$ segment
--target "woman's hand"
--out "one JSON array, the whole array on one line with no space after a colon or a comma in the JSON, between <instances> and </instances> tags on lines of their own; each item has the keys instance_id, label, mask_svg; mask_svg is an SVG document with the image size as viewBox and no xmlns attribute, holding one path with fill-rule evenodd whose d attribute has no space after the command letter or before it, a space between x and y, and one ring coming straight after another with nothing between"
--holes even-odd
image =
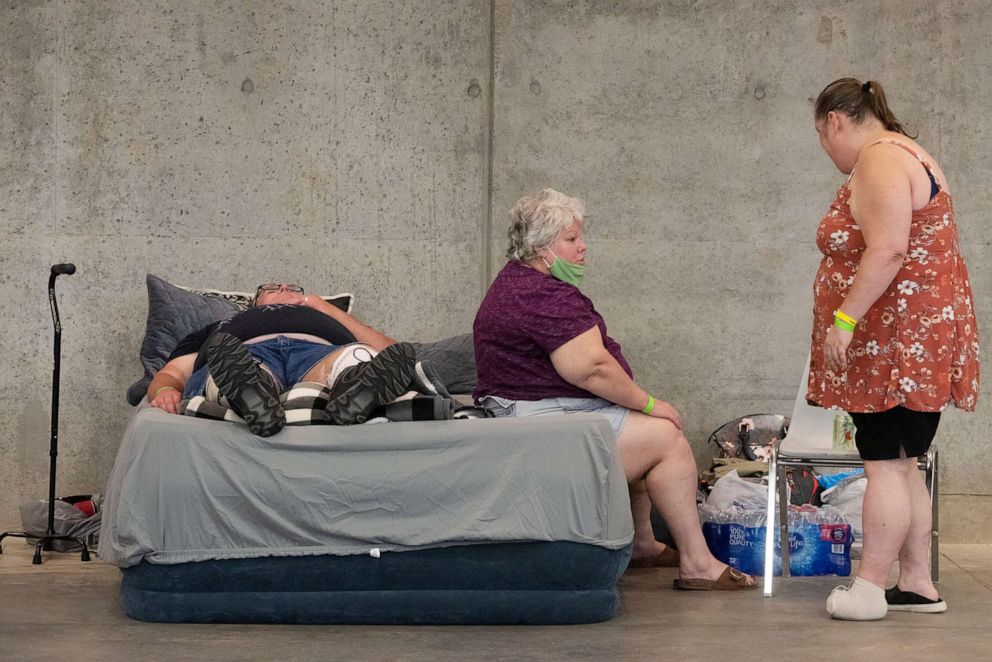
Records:
<instances>
[{"instance_id":1,"label":"woman's hand","mask_svg":"<svg viewBox=\"0 0 992 662\"><path fill-rule=\"evenodd\" d=\"M674 424L681 432L684 428L683 420L679 412L671 405L665 401L655 400L654 407L649 416L668 420Z\"/></svg>"},{"instance_id":2,"label":"woman's hand","mask_svg":"<svg viewBox=\"0 0 992 662\"><path fill-rule=\"evenodd\" d=\"M170 387L163 387L150 402L151 406L159 408L173 414L178 414L181 401L181 394L177 389Z\"/></svg>"},{"instance_id":3,"label":"woman's hand","mask_svg":"<svg viewBox=\"0 0 992 662\"><path fill-rule=\"evenodd\" d=\"M847 367L847 350L853 338L853 332L847 331L831 325L824 341L824 361L826 368L836 373L842 373L846 371Z\"/></svg>"}]
</instances>

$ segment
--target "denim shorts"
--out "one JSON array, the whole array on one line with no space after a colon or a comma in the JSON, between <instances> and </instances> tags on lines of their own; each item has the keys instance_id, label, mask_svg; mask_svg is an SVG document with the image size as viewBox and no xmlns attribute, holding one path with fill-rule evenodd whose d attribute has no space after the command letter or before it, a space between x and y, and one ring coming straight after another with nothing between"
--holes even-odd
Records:
<instances>
[{"instance_id":1,"label":"denim shorts","mask_svg":"<svg viewBox=\"0 0 992 662\"><path fill-rule=\"evenodd\" d=\"M341 346L317 343L281 336L272 339L244 345L256 361L265 365L275 378L281 391L300 381L304 375L318 363ZM208 373L208 367L204 365L193 373L187 382L183 392L184 399L204 394Z\"/></svg>"},{"instance_id":2,"label":"denim shorts","mask_svg":"<svg viewBox=\"0 0 992 662\"><path fill-rule=\"evenodd\" d=\"M560 415L580 413L595 413L604 415L609 421L615 437L619 437L631 410L601 398L579 398L567 397L549 398L535 401L525 400L513 400L495 396L483 396L479 401L482 407L491 412L494 417L551 415Z\"/></svg>"}]
</instances>

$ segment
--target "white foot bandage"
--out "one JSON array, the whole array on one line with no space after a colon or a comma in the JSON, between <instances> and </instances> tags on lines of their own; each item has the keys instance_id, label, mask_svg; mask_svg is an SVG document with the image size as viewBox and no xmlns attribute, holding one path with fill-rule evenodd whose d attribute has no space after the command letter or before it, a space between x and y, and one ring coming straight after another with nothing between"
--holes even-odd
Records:
<instances>
[{"instance_id":1,"label":"white foot bandage","mask_svg":"<svg viewBox=\"0 0 992 662\"><path fill-rule=\"evenodd\" d=\"M831 593L826 602L826 611L835 619L858 621L879 620L885 617L888 609L884 589L868 581L858 577L848 586L838 586Z\"/></svg>"}]
</instances>

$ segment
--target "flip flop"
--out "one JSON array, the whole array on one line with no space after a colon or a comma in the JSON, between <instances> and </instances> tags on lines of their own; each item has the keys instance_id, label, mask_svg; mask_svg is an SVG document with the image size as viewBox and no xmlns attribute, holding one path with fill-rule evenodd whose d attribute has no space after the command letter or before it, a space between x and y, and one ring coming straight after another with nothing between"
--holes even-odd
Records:
<instances>
[{"instance_id":1,"label":"flip flop","mask_svg":"<svg viewBox=\"0 0 992 662\"><path fill-rule=\"evenodd\" d=\"M717 580L713 580L702 578L679 578L674 580L674 588L679 590L714 591L732 591L756 589L759 585L756 581L752 585L747 585L748 575L728 566Z\"/></svg>"},{"instance_id":2,"label":"flip flop","mask_svg":"<svg viewBox=\"0 0 992 662\"><path fill-rule=\"evenodd\" d=\"M680 562L680 556L678 551L669 546L657 554L651 556L641 557L633 559L629 562L628 569L666 567L678 567Z\"/></svg>"}]
</instances>

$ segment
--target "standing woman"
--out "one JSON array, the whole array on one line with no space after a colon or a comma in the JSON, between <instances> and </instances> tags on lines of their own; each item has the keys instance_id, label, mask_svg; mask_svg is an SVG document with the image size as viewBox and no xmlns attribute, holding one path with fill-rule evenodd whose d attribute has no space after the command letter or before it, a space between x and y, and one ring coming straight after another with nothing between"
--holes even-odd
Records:
<instances>
[{"instance_id":1,"label":"standing woman","mask_svg":"<svg viewBox=\"0 0 992 662\"><path fill-rule=\"evenodd\" d=\"M860 571L850 586L836 588L827 599L826 609L835 619L878 620L890 610L934 613L947 610L932 582L928 566L931 524L931 502L915 459L929 450L941 413L949 404L970 412L976 407L979 378L979 345L968 274L959 248L953 203L944 174L930 154L910 138L889 108L881 85L845 77L825 87L815 104L815 126L822 147L840 171L849 175L817 230L817 246L824 254L814 282L814 318L808 399L822 406L848 410L857 428L856 441L869 480L863 504L864 542ZM900 575L896 586L885 591L886 576L898 558Z\"/></svg>"}]
</instances>

